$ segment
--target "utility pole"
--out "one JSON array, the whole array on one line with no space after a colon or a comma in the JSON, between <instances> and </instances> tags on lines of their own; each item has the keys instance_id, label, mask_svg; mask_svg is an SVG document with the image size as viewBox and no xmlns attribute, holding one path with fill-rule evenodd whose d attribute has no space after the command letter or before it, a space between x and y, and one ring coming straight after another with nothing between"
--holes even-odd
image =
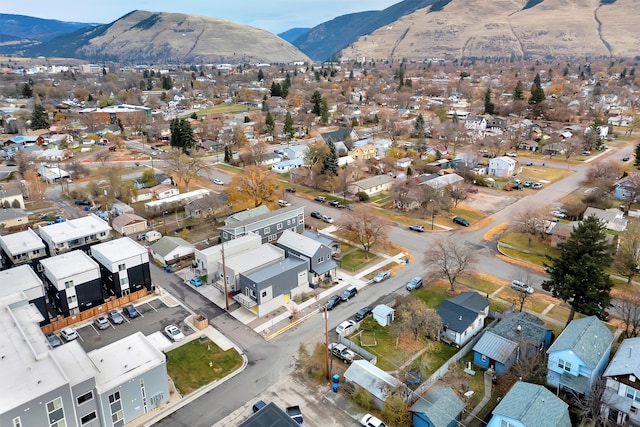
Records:
<instances>
[{"instance_id":1,"label":"utility pole","mask_svg":"<svg viewBox=\"0 0 640 427\"><path fill-rule=\"evenodd\" d=\"M229 311L228 292L227 285L226 266L225 257L224 246L224 242L222 242L221 245L222 264L223 268L223 279L224 287L225 305L227 313Z\"/></svg>"},{"instance_id":2,"label":"utility pole","mask_svg":"<svg viewBox=\"0 0 640 427\"><path fill-rule=\"evenodd\" d=\"M329 360L330 356L329 351L328 325L328 312L326 304L324 307L325 329L325 341L326 349L325 353L326 357L326 376L328 380L330 379L330 375Z\"/></svg>"}]
</instances>

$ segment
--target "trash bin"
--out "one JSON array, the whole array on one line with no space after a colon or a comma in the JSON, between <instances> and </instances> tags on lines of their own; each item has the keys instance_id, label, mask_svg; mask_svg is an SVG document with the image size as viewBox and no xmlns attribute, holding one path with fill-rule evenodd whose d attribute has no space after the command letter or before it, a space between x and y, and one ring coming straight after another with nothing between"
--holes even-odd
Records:
<instances>
[{"instance_id":1,"label":"trash bin","mask_svg":"<svg viewBox=\"0 0 640 427\"><path fill-rule=\"evenodd\" d=\"M335 383L333 383L332 386L332 391L335 393L337 393L339 388L339 384Z\"/></svg>"},{"instance_id":2,"label":"trash bin","mask_svg":"<svg viewBox=\"0 0 640 427\"><path fill-rule=\"evenodd\" d=\"M334 374L332 378L334 384L338 384L340 379L340 375L336 374Z\"/></svg>"}]
</instances>

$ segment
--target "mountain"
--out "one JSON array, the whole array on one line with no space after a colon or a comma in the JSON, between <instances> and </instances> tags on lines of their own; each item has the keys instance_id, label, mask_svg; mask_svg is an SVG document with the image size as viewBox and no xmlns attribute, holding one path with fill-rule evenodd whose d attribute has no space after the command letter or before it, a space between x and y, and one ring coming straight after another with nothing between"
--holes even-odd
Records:
<instances>
[{"instance_id":1,"label":"mountain","mask_svg":"<svg viewBox=\"0 0 640 427\"><path fill-rule=\"evenodd\" d=\"M309 28L293 28L278 34L279 37L290 43L292 43L298 38L311 29Z\"/></svg>"},{"instance_id":2,"label":"mountain","mask_svg":"<svg viewBox=\"0 0 640 427\"><path fill-rule=\"evenodd\" d=\"M313 28L296 39L293 44L312 59L322 61L330 58L339 51L349 45L360 37L364 36L405 16L442 0L404 0L381 11L368 11L339 16L332 20L321 24Z\"/></svg>"},{"instance_id":3,"label":"mountain","mask_svg":"<svg viewBox=\"0 0 640 427\"><path fill-rule=\"evenodd\" d=\"M44 19L22 15L4 14L0 13L0 43L7 41L13 41L21 39L25 39L35 41L45 41L50 40L62 34L73 32L81 28L97 25L85 23L58 21L58 20Z\"/></svg>"},{"instance_id":4,"label":"mountain","mask_svg":"<svg viewBox=\"0 0 640 427\"><path fill-rule=\"evenodd\" d=\"M269 32L252 27L216 18L193 15L135 10L109 24L81 29L72 33L62 35L42 44L24 50L24 56L71 57L90 60L112 60L129 63L152 62L169 63L253 63L257 62L280 63L295 61L309 61L308 57L289 43Z\"/></svg>"},{"instance_id":5,"label":"mountain","mask_svg":"<svg viewBox=\"0 0 640 427\"><path fill-rule=\"evenodd\" d=\"M450 58L483 58L490 57L513 58L606 56L635 57L640 49L640 32L635 19L640 13L640 3L636 0L439 0L432 5L421 8L371 32L340 51L341 58L392 59L427 59L435 57Z\"/></svg>"}]
</instances>

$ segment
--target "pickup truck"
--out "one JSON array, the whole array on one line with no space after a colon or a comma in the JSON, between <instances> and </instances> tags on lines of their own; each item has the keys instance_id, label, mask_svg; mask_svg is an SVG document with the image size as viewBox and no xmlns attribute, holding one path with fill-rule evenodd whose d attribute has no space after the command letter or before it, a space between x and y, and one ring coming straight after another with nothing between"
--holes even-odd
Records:
<instances>
[{"instance_id":1,"label":"pickup truck","mask_svg":"<svg viewBox=\"0 0 640 427\"><path fill-rule=\"evenodd\" d=\"M293 419L296 423L303 426L304 424L303 417L299 405L294 405L296 406L291 406L286 408L286 412L289 417Z\"/></svg>"},{"instance_id":2,"label":"pickup truck","mask_svg":"<svg viewBox=\"0 0 640 427\"><path fill-rule=\"evenodd\" d=\"M329 346L329 350L331 354L335 356L341 360L345 363L350 363L354 361L355 355L352 351L348 349L345 345L337 343L331 343Z\"/></svg>"}]
</instances>

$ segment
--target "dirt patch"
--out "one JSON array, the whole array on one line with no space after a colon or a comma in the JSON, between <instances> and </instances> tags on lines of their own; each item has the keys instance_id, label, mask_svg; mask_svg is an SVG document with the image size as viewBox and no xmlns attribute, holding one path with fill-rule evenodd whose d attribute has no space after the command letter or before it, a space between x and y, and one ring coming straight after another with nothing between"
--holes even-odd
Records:
<instances>
[{"instance_id":1,"label":"dirt patch","mask_svg":"<svg viewBox=\"0 0 640 427\"><path fill-rule=\"evenodd\" d=\"M518 198L514 196L497 194L489 191L485 192L483 191L471 197L467 198L463 203L459 204L466 209L470 209L482 212L487 215L490 215L501 210L510 205L516 202Z\"/></svg>"}]
</instances>

